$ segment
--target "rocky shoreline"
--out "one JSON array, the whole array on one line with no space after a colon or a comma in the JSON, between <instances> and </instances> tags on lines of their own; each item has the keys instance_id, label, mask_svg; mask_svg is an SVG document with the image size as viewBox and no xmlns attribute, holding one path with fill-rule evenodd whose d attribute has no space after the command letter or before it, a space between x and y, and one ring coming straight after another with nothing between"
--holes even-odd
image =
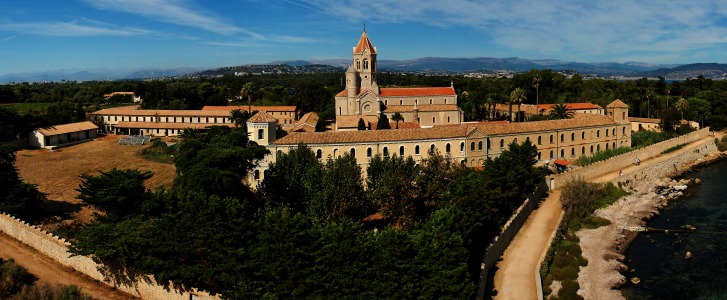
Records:
<instances>
[{"instance_id":1,"label":"rocky shoreline","mask_svg":"<svg viewBox=\"0 0 727 300\"><path fill-rule=\"evenodd\" d=\"M580 269L578 281L580 289L577 293L586 299L625 299L618 288L626 283L629 268L623 263L624 257L624 252L649 220L659 214L660 210L667 206L669 202L680 198L689 192L689 186L699 184L699 180L676 179L687 173L698 171L701 167L727 157L725 153L713 152L705 157L697 159L678 167L680 161L665 161L618 180L617 182L625 189L632 191L631 195L622 198L607 208L596 210L595 215L609 220L612 224L594 229L583 229L576 233L579 238L583 257L588 260L588 265ZM638 283L638 278L628 278ZM690 157L685 157L683 162L689 161ZM674 169L668 168L673 164Z\"/></svg>"}]
</instances>

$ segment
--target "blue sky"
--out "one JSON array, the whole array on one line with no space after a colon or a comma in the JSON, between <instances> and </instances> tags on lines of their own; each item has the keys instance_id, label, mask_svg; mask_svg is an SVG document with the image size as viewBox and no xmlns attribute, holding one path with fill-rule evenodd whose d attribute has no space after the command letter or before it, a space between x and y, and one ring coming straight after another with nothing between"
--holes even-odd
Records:
<instances>
[{"instance_id":1,"label":"blue sky","mask_svg":"<svg viewBox=\"0 0 727 300\"><path fill-rule=\"evenodd\" d=\"M622 0L594 1L528 0L520 1L454 0L440 1L418 0L225 0L0 0L0 74L68 69L116 69L232 66L295 59L312 60L351 57L351 49L358 40L364 23L372 41L379 51L379 59L406 59L430 56L443 57L517 57L533 59L555 59L584 62L612 62L681 63L712 62L727 63L727 0L674 1L630 1Z\"/></svg>"}]
</instances>

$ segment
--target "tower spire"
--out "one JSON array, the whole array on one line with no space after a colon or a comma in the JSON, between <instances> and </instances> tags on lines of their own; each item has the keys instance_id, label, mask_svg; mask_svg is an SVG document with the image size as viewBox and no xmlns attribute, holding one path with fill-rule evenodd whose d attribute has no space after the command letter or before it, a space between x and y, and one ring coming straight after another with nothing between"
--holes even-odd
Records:
<instances>
[{"instance_id":1,"label":"tower spire","mask_svg":"<svg viewBox=\"0 0 727 300\"><path fill-rule=\"evenodd\" d=\"M366 32L366 25L364 21L363 26L363 31Z\"/></svg>"}]
</instances>

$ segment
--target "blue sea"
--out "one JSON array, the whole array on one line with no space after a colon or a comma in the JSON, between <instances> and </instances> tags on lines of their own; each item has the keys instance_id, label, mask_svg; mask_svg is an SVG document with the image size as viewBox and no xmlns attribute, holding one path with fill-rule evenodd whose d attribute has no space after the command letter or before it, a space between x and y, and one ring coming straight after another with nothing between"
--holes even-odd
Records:
<instances>
[{"instance_id":1,"label":"blue sea","mask_svg":"<svg viewBox=\"0 0 727 300\"><path fill-rule=\"evenodd\" d=\"M683 225L688 224L696 226L697 230L691 233L672 233L653 232L640 234L626 252L624 263L631 269L624 274L629 282L621 289L626 299L727 299L727 160L723 160L705 167L699 172L689 174L685 177L692 178L696 177L702 179L702 184L693 188L694 193L676 202L673 202L646 225L653 228L678 229ZM629 281L635 276L642 280L637 286ZM694 255L690 260L685 258L687 250Z\"/></svg>"}]
</instances>

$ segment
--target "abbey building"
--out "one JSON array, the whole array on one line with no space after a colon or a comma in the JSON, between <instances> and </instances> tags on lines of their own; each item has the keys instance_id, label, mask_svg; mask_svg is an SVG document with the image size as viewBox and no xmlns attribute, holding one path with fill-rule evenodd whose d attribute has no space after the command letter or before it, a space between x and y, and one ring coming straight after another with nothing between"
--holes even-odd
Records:
<instances>
[{"instance_id":1,"label":"abbey building","mask_svg":"<svg viewBox=\"0 0 727 300\"><path fill-rule=\"evenodd\" d=\"M463 112L457 107L457 95L453 86L443 87L380 88L377 83L377 49L371 42L365 30L353 50L353 61L346 72L346 86L344 90L337 94L335 100L336 110L337 130L356 129L347 124L355 124L360 119L369 122L384 113L389 119L396 113L402 114L405 122L417 123L424 128L436 125L459 124L463 121Z\"/></svg>"}]
</instances>

